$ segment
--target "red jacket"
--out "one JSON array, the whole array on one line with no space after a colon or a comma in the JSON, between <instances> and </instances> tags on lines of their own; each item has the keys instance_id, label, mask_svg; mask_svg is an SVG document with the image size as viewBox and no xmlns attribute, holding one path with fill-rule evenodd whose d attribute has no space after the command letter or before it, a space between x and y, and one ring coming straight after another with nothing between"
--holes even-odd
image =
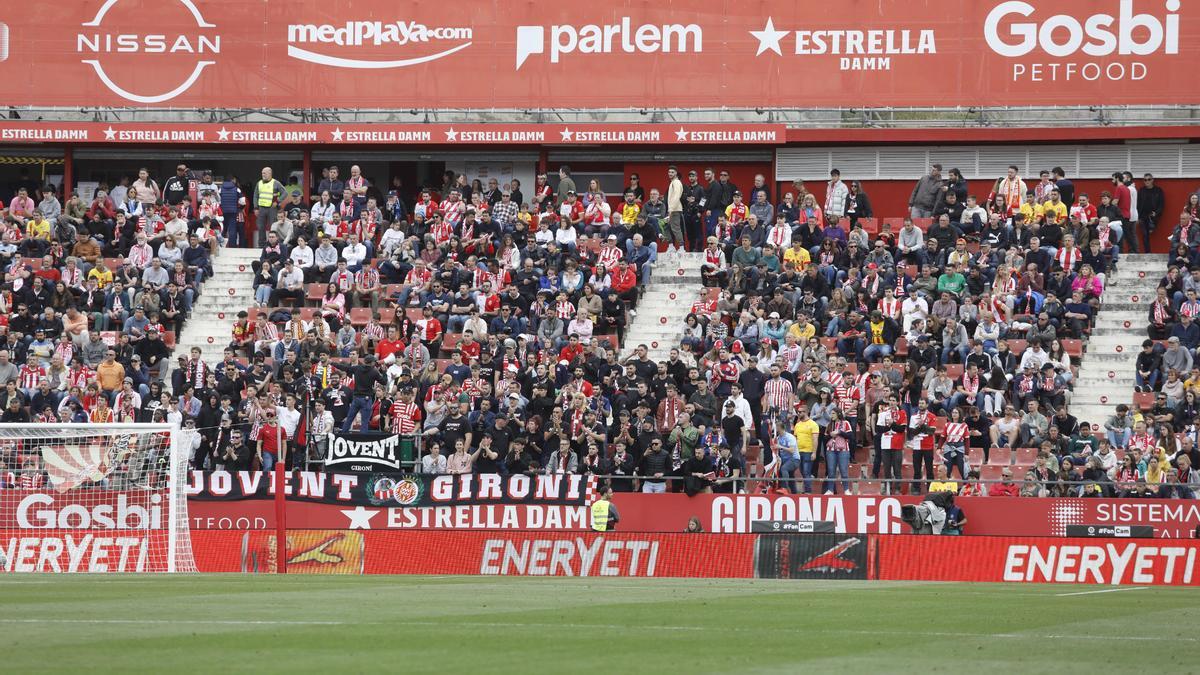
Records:
<instances>
[{"instance_id":1,"label":"red jacket","mask_svg":"<svg viewBox=\"0 0 1200 675\"><path fill-rule=\"evenodd\" d=\"M988 496L1015 497L1019 496L1019 489L1016 483L994 483L989 486Z\"/></svg>"},{"instance_id":2,"label":"red jacket","mask_svg":"<svg viewBox=\"0 0 1200 675\"><path fill-rule=\"evenodd\" d=\"M618 293L623 293L634 288L637 282L637 276L634 270L631 266L625 266L623 271L620 265L611 272L610 281L611 288Z\"/></svg>"}]
</instances>

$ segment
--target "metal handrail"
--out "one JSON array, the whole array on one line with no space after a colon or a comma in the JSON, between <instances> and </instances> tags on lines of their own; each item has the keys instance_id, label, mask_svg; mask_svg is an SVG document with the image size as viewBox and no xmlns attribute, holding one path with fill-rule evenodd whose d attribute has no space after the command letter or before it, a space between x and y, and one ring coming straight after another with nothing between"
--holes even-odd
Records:
<instances>
[{"instance_id":1,"label":"metal handrail","mask_svg":"<svg viewBox=\"0 0 1200 675\"><path fill-rule=\"evenodd\" d=\"M1041 126L1064 127L1095 126L1188 126L1200 124L1200 105L1184 105L939 107L933 106L895 107L761 108L720 107L692 108L601 108L587 109L531 108L355 109L300 108L280 109L222 108L136 108L101 106L75 108L34 106L7 106L9 120L104 121L246 123L292 122L297 123L573 123L774 123L796 128L938 128Z\"/></svg>"}]
</instances>

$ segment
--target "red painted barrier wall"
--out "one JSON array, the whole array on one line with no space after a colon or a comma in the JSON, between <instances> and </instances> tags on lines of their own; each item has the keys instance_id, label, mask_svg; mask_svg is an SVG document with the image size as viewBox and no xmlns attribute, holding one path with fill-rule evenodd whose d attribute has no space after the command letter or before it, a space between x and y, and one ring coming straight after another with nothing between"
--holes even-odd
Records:
<instances>
[{"instance_id":1,"label":"red painted barrier wall","mask_svg":"<svg viewBox=\"0 0 1200 675\"><path fill-rule=\"evenodd\" d=\"M1166 209L1152 240L1152 246L1155 252L1165 252L1168 248L1167 240L1189 195L1200 187L1200 178L1192 179L1162 179L1155 181L1164 191L1166 199ZM910 181L891 181L879 180L861 181L877 218L908 216L907 203L915 182L915 178ZM1077 195L1082 192L1089 194L1094 203L1099 203L1100 192L1113 188L1111 181L1098 179L1091 180L1079 179L1074 181ZM982 204L991 190L991 181L975 180L969 182L969 193L977 195ZM822 204L826 190L823 182L807 181L806 188L818 196ZM778 186L778 195L795 190L790 182L780 182ZM856 177L844 175L842 180L851 181ZM952 167L945 166L943 172ZM1136 184L1141 185L1140 176Z\"/></svg>"}]
</instances>

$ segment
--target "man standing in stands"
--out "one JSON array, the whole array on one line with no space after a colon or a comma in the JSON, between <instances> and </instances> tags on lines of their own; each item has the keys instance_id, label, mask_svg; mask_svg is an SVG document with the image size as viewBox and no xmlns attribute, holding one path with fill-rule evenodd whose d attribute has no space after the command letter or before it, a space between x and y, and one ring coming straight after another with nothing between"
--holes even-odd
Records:
<instances>
[{"instance_id":1,"label":"man standing in stands","mask_svg":"<svg viewBox=\"0 0 1200 675\"><path fill-rule=\"evenodd\" d=\"M1141 232L1144 253L1150 252L1150 236L1156 228L1165 206L1165 195L1161 187L1157 186L1154 176L1147 172L1143 178L1143 187L1137 191L1137 197L1138 227ZM1136 234L1130 233L1129 237L1133 238ZM1136 243L1133 250L1136 251Z\"/></svg>"},{"instance_id":2,"label":"man standing in stands","mask_svg":"<svg viewBox=\"0 0 1200 675\"><path fill-rule=\"evenodd\" d=\"M261 173L261 179L255 186L253 197L253 201L256 211L257 236L260 247L265 245L266 235L277 218L279 205L286 196L283 185L273 178L272 168L264 167Z\"/></svg>"},{"instance_id":3,"label":"man standing in stands","mask_svg":"<svg viewBox=\"0 0 1200 675\"><path fill-rule=\"evenodd\" d=\"M556 200L557 205L560 205L567 200L567 195L571 194L576 192L576 185L574 181L571 177L571 170L569 165L562 165L559 170L560 181L558 185L558 190Z\"/></svg>"},{"instance_id":4,"label":"man standing in stands","mask_svg":"<svg viewBox=\"0 0 1200 675\"><path fill-rule=\"evenodd\" d=\"M934 163L931 167L929 174L922 176L918 181L909 197L908 203L911 218L931 218L939 197L942 185L941 164Z\"/></svg>"}]
</instances>

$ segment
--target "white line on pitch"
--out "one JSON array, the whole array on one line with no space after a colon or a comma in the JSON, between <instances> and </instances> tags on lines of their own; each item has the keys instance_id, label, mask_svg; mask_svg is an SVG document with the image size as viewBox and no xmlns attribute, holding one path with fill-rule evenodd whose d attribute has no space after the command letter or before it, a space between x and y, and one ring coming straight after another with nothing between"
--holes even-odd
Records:
<instances>
[{"instance_id":1,"label":"white line on pitch","mask_svg":"<svg viewBox=\"0 0 1200 675\"><path fill-rule=\"evenodd\" d=\"M1149 587L1143 586L1135 586L1098 590L1057 594L1054 597L1064 597L1106 593L1143 590Z\"/></svg>"},{"instance_id":2,"label":"white line on pitch","mask_svg":"<svg viewBox=\"0 0 1200 675\"><path fill-rule=\"evenodd\" d=\"M25 619L0 619L0 623L13 624L157 624L165 621L160 619L72 619L50 618L27 618ZM300 621L278 620L192 620L172 618L166 621L173 623L204 625L347 625L347 622L335 621Z\"/></svg>"}]
</instances>

